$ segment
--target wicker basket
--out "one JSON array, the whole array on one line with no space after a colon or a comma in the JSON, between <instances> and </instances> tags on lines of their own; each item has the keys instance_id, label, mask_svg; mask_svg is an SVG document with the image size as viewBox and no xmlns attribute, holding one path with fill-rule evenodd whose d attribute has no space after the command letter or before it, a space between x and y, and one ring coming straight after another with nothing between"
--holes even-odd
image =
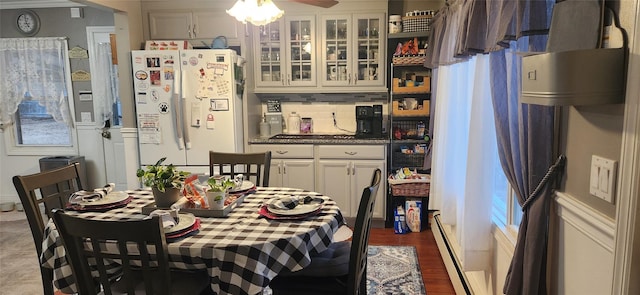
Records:
<instances>
[{"instance_id":1,"label":"wicker basket","mask_svg":"<svg viewBox=\"0 0 640 295\"><path fill-rule=\"evenodd\" d=\"M388 181L391 187L393 197L394 196L401 196L422 197L429 196L430 186L430 177L418 179L389 179Z\"/></svg>"},{"instance_id":2,"label":"wicker basket","mask_svg":"<svg viewBox=\"0 0 640 295\"><path fill-rule=\"evenodd\" d=\"M401 55L395 56L395 54L392 58L392 63L395 65L421 65L425 63L426 59L426 55Z\"/></svg>"}]
</instances>

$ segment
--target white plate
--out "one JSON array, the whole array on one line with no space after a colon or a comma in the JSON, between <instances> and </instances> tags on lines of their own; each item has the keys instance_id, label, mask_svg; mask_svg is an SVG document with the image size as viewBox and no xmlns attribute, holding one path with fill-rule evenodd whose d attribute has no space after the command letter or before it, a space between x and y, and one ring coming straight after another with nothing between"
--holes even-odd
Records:
<instances>
[{"instance_id":1,"label":"white plate","mask_svg":"<svg viewBox=\"0 0 640 295\"><path fill-rule=\"evenodd\" d=\"M250 189L254 187L256 185L250 181L244 180L241 186L237 188L232 189L228 192L234 193L232 192L238 192Z\"/></svg>"},{"instance_id":2,"label":"white plate","mask_svg":"<svg viewBox=\"0 0 640 295\"><path fill-rule=\"evenodd\" d=\"M95 201L90 202L88 201L78 201L73 203L76 204L83 206L98 206L111 204L121 202L127 199L129 196L128 194L122 191L112 191L103 198Z\"/></svg>"},{"instance_id":3,"label":"white plate","mask_svg":"<svg viewBox=\"0 0 640 295\"><path fill-rule=\"evenodd\" d=\"M168 228L164 228L165 233L166 235L180 231L184 230L194 225L195 221L196 220L194 215L189 213L179 213L178 216L179 216L179 220L178 224L172 227Z\"/></svg>"},{"instance_id":4,"label":"white plate","mask_svg":"<svg viewBox=\"0 0 640 295\"><path fill-rule=\"evenodd\" d=\"M271 208L270 206L266 206L267 210L272 213L279 215L287 216L296 215L301 215L310 213L315 211L322 207L323 199L319 198L315 198L312 202L308 204L298 204L295 208L291 209L285 209Z\"/></svg>"}]
</instances>

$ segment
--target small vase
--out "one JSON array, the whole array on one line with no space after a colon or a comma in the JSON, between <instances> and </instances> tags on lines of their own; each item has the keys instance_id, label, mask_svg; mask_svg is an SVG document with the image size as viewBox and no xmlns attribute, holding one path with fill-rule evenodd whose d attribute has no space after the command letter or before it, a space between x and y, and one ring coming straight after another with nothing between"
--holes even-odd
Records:
<instances>
[{"instance_id":1,"label":"small vase","mask_svg":"<svg viewBox=\"0 0 640 295\"><path fill-rule=\"evenodd\" d=\"M160 192L157 188L153 187L152 190L156 206L156 207L161 208L169 208L176 202L180 199L181 195L179 189L175 188L165 188L165 192Z\"/></svg>"},{"instance_id":2,"label":"small vase","mask_svg":"<svg viewBox=\"0 0 640 295\"><path fill-rule=\"evenodd\" d=\"M210 209L219 210L223 209L224 208L224 204L226 197L226 192L224 191L219 192L217 191L207 191L206 193L207 199Z\"/></svg>"}]
</instances>

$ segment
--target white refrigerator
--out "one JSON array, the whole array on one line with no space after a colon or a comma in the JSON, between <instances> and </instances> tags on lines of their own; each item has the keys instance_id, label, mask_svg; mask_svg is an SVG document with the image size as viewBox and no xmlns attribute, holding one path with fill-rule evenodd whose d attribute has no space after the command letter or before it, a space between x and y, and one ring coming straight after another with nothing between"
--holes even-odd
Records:
<instances>
[{"instance_id":1,"label":"white refrigerator","mask_svg":"<svg viewBox=\"0 0 640 295\"><path fill-rule=\"evenodd\" d=\"M237 90L236 75L242 72L236 69L238 56L235 51L226 49L203 49L201 50L156 50L132 51L132 62L140 160L141 166L155 164L161 157L166 157L164 164L172 164L192 173L208 173L209 157L209 150L221 152L243 152L242 102Z\"/></svg>"}]
</instances>

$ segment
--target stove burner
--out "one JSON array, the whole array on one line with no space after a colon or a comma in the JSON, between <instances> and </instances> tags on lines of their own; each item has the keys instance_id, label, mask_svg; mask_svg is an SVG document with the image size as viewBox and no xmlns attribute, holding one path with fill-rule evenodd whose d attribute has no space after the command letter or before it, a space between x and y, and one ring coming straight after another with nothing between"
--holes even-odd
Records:
<instances>
[{"instance_id":1,"label":"stove burner","mask_svg":"<svg viewBox=\"0 0 640 295\"><path fill-rule=\"evenodd\" d=\"M273 136L269 139L318 139L322 140L322 139L326 140L335 139L340 139L344 140L355 139L355 135L345 134L328 135L322 134L297 134L299 135L293 134L280 134Z\"/></svg>"}]
</instances>

